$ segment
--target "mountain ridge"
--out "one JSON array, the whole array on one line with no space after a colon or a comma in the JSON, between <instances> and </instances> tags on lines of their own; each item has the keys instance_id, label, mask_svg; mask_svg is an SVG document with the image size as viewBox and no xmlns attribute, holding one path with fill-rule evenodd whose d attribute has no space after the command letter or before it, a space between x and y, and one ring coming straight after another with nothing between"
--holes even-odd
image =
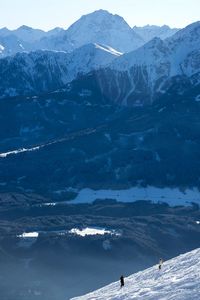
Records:
<instances>
[{"instance_id":1,"label":"mountain ridge","mask_svg":"<svg viewBox=\"0 0 200 300\"><path fill-rule=\"evenodd\" d=\"M19 44L23 45L23 49L13 48L11 52L6 51L7 46L3 44L5 50L0 53L1 57L14 54L18 52L40 50L60 50L69 52L74 50L74 49L89 43L98 43L106 45L116 49L120 52L128 52L142 46L147 40L140 34L130 27L126 21L120 16L116 14L113 14L105 10L98 10L91 13L84 15L66 29L60 28L55 28L48 31L45 31L41 29L35 29L29 26L23 25L13 30L11 30L5 27L0 29L0 37L9 39L10 36L14 36L18 40ZM157 27L157 33L149 36L148 40L160 34L159 29L161 27Z\"/></svg>"}]
</instances>

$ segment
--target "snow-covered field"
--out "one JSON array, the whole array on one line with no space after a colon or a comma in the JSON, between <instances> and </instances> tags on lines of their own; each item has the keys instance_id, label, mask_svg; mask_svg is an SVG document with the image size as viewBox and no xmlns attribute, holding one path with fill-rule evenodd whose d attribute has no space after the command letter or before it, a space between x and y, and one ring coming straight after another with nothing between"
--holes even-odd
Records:
<instances>
[{"instance_id":1,"label":"snow-covered field","mask_svg":"<svg viewBox=\"0 0 200 300\"><path fill-rule=\"evenodd\" d=\"M164 263L160 272L157 265L146 270L133 275L125 279L125 286L121 289L119 282L113 283L101 289L87 295L81 297L73 298L73 300L199 300L200 298L200 248L198 249L175 258Z\"/></svg>"},{"instance_id":2,"label":"snow-covered field","mask_svg":"<svg viewBox=\"0 0 200 300\"><path fill-rule=\"evenodd\" d=\"M159 202L163 202L167 203L172 206L177 205L190 205L191 202L200 203L200 194L199 190L195 188L193 189L187 189L184 191L179 190L178 188L160 188L149 186L145 188L139 187L134 187L129 189L121 190L94 190L87 188L83 189L79 191L77 197L73 201L69 202L73 204L87 203L91 203L98 199L99 200L110 199L114 199L119 202L133 202L139 200L149 200L155 203Z\"/></svg>"}]
</instances>

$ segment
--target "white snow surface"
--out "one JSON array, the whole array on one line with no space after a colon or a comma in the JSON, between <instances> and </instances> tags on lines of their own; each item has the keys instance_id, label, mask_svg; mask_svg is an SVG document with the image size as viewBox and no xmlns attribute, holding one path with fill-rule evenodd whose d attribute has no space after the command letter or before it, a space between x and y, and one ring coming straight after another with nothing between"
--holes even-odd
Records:
<instances>
[{"instance_id":1,"label":"white snow surface","mask_svg":"<svg viewBox=\"0 0 200 300\"><path fill-rule=\"evenodd\" d=\"M200 300L200 274L199 270L200 266L200 248L179 256L164 263L160 272L157 265L153 267L125 278L125 286L121 289L118 281L89 294L72 299L75 300Z\"/></svg>"},{"instance_id":2,"label":"white snow surface","mask_svg":"<svg viewBox=\"0 0 200 300\"><path fill-rule=\"evenodd\" d=\"M2 153L0 153L0 158L6 158L7 156L21 153L25 152L29 152L38 150L43 146L39 147L41 146L37 146L35 147L27 149L29 148L23 148L16 150L6 152Z\"/></svg>"},{"instance_id":3,"label":"white snow surface","mask_svg":"<svg viewBox=\"0 0 200 300\"><path fill-rule=\"evenodd\" d=\"M0 52L1 52L6 48L4 46L0 44Z\"/></svg>"},{"instance_id":4,"label":"white snow surface","mask_svg":"<svg viewBox=\"0 0 200 300\"><path fill-rule=\"evenodd\" d=\"M76 235L79 235L83 237L90 235L103 235L107 234L114 235L118 235L120 234L115 231L107 230L104 228L91 227L87 227L82 229L74 228L72 229L68 232Z\"/></svg>"},{"instance_id":5,"label":"white snow surface","mask_svg":"<svg viewBox=\"0 0 200 300\"><path fill-rule=\"evenodd\" d=\"M152 186L148 186L144 188L138 186L127 189L121 190L104 189L106 190L95 190L87 188L80 190L77 196L74 200L70 201L71 204L91 203L98 199L98 200L113 199L119 202L134 202L140 200L152 201L154 203L162 202L167 203L172 206L179 205L184 205L186 206L191 205L191 202L198 203L200 204L200 193L197 188L191 189L187 189L183 191L176 188L160 188Z\"/></svg>"},{"instance_id":6,"label":"white snow surface","mask_svg":"<svg viewBox=\"0 0 200 300\"><path fill-rule=\"evenodd\" d=\"M39 234L38 232L30 232L26 233L26 232L22 234L17 237L24 238L36 238L40 235Z\"/></svg>"}]
</instances>

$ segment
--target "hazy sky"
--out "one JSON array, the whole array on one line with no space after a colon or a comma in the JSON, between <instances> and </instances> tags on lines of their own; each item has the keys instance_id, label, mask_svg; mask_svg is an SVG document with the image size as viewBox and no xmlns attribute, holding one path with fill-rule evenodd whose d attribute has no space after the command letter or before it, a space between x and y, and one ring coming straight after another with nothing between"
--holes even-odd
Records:
<instances>
[{"instance_id":1,"label":"hazy sky","mask_svg":"<svg viewBox=\"0 0 200 300\"><path fill-rule=\"evenodd\" d=\"M24 24L35 28L39 28L47 30L58 26L61 27L66 28L83 15L98 9L105 9L122 16L131 26L136 25L140 26L148 24L153 24L160 25L167 24L173 27L183 27L195 21L200 20L200 0L0 0L0 28L5 26L11 29L16 28Z\"/></svg>"}]
</instances>

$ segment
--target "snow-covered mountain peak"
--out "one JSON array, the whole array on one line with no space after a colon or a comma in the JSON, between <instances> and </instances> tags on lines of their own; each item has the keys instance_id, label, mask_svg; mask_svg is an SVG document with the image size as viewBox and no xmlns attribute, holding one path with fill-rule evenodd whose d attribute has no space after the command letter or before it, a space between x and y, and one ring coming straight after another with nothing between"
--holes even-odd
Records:
<instances>
[{"instance_id":1,"label":"snow-covered mountain peak","mask_svg":"<svg viewBox=\"0 0 200 300\"><path fill-rule=\"evenodd\" d=\"M192 24L174 34L173 36L164 40L158 37L153 38L153 39L141 47L137 49L122 56L118 59L113 62L111 68L119 70L127 70L135 65L146 66L156 66L156 70L162 71L159 76L167 75L176 76L174 75L182 74L181 65L190 53L196 51L200 49L200 22L196 22ZM151 71L149 75L151 78ZM162 69L160 67L162 63ZM166 66L163 68L164 64ZM193 57L194 60L194 54Z\"/></svg>"},{"instance_id":2,"label":"snow-covered mountain peak","mask_svg":"<svg viewBox=\"0 0 200 300\"><path fill-rule=\"evenodd\" d=\"M175 41L181 42L181 41L185 42L188 41L190 42L195 41L200 38L200 21L197 21L180 30L170 38L166 39L171 42L171 43Z\"/></svg>"},{"instance_id":3,"label":"snow-covered mountain peak","mask_svg":"<svg viewBox=\"0 0 200 300\"><path fill-rule=\"evenodd\" d=\"M141 46L144 42L141 37L136 34L123 18L117 15L114 15L104 10L99 10L92 13L82 16L81 18L68 28L62 40L68 41L68 44L72 46L73 48L77 48L85 44L92 43L102 44L107 45L115 49L120 52L128 52Z\"/></svg>"},{"instance_id":4,"label":"snow-covered mountain peak","mask_svg":"<svg viewBox=\"0 0 200 300\"><path fill-rule=\"evenodd\" d=\"M111 68L119 70L127 70L134 66L135 65L154 65L159 62L165 61L169 54L169 50L166 43L162 40L156 37L147 43L143 46L133 51L123 55L111 64Z\"/></svg>"},{"instance_id":5,"label":"snow-covered mountain peak","mask_svg":"<svg viewBox=\"0 0 200 300\"><path fill-rule=\"evenodd\" d=\"M102 91L107 93L107 97L114 98L117 103L123 103L123 105L128 105L133 103L137 105L142 105L147 102L152 103L157 96L165 93L172 88L172 84L176 82L176 77L181 78L179 82L184 82L184 77L193 82L195 76L195 82L199 83L199 76L200 68L199 61L200 37L199 22L198 22L177 33L170 38L163 40L157 36L141 47L135 50L120 56L121 57L115 59L101 75L101 87ZM184 86L179 83L175 86L180 87L177 92L182 94L184 90L188 84ZM103 79L106 73L106 80Z\"/></svg>"},{"instance_id":6,"label":"snow-covered mountain peak","mask_svg":"<svg viewBox=\"0 0 200 300\"><path fill-rule=\"evenodd\" d=\"M0 36L4 36L9 34L10 32L10 30L6 27L4 27L0 29Z\"/></svg>"},{"instance_id":7,"label":"snow-covered mountain peak","mask_svg":"<svg viewBox=\"0 0 200 300\"><path fill-rule=\"evenodd\" d=\"M34 29L30 27L25 25L23 25L19 27L15 30L23 30L30 31Z\"/></svg>"},{"instance_id":8,"label":"snow-covered mountain peak","mask_svg":"<svg viewBox=\"0 0 200 300\"><path fill-rule=\"evenodd\" d=\"M3 30L1 31L6 30L10 30L6 27L2 27L1 29L0 27L0 31Z\"/></svg>"},{"instance_id":9,"label":"snow-covered mountain peak","mask_svg":"<svg viewBox=\"0 0 200 300\"><path fill-rule=\"evenodd\" d=\"M46 32L46 36L51 36L64 33L66 31L64 29L60 27L55 27L57 28L54 28Z\"/></svg>"},{"instance_id":10,"label":"snow-covered mountain peak","mask_svg":"<svg viewBox=\"0 0 200 300\"><path fill-rule=\"evenodd\" d=\"M160 37L161 39L165 39L171 36L176 33L179 29L177 28L171 28L167 25L160 26L154 25L145 25L147 26L139 27L135 26L133 27L133 31L140 35L146 43L155 37Z\"/></svg>"},{"instance_id":11,"label":"snow-covered mountain peak","mask_svg":"<svg viewBox=\"0 0 200 300\"><path fill-rule=\"evenodd\" d=\"M169 49L170 49L174 64L179 65L187 56L190 52L200 49L200 23L199 21L189 25L185 28L179 31L171 37L166 39L165 41L168 45Z\"/></svg>"},{"instance_id":12,"label":"snow-covered mountain peak","mask_svg":"<svg viewBox=\"0 0 200 300\"><path fill-rule=\"evenodd\" d=\"M102 26L103 29L105 29L105 25L113 26L114 23L116 27L122 25L130 29L130 27L124 19L120 16L116 14L113 14L105 10L99 9L101 10L98 10L86 15L83 15L77 22L84 22L88 24L100 26ZM69 29L73 27L76 23L76 22L74 24L69 27Z\"/></svg>"},{"instance_id":13,"label":"snow-covered mountain peak","mask_svg":"<svg viewBox=\"0 0 200 300\"><path fill-rule=\"evenodd\" d=\"M145 49L151 49L151 48L163 46L165 44L163 40L158 37L154 37L154 38L143 46Z\"/></svg>"},{"instance_id":14,"label":"snow-covered mountain peak","mask_svg":"<svg viewBox=\"0 0 200 300\"><path fill-rule=\"evenodd\" d=\"M146 40L140 33L133 30L123 18L117 14L113 14L105 10L98 10L91 13L84 15L67 29L57 28L51 30L47 32L24 25L14 30L4 29L0 30L0 36L7 37L10 35L17 37L20 43L26 51L41 49L48 50L54 50L70 52L86 44L95 43L108 46L115 49L121 53L129 52L139 48L144 44ZM162 28L158 27L159 35L153 34L152 37L159 36L164 30L164 34L166 37L165 31L170 29L164 26ZM158 28L155 26L149 26L147 28ZM8 50L4 55L4 56L8 55ZM151 40L148 37L147 41ZM17 51L12 51L12 53Z\"/></svg>"},{"instance_id":15,"label":"snow-covered mountain peak","mask_svg":"<svg viewBox=\"0 0 200 300\"><path fill-rule=\"evenodd\" d=\"M46 33L42 30L38 29L34 29L28 26L24 25L22 25L22 26L11 32L21 40L27 42L32 43L42 38L45 34Z\"/></svg>"},{"instance_id":16,"label":"snow-covered mountain peak","mask_svg":"<svg viewBox=\"0 0 200 300\"><path fill-rule=\"evenodd\" d=\"M152 30L156 30L154 29L161 30L167 30L172 29L167 25L161 25L163 26L153 25L148 24L142 27L134 26L133 29L139 29Z\"/></svg>"},{"instance_id":17,"label":"snow-covered mountain peak","mask_svg":"<svg viewBox=\"0 0 200 300\"><path fill-rule=\"evenodd\" d=\"M199 271L200 265L200 248L190 252L179 256L164 263L161 270L158 269L158 265L153 266L153 267L125 278L125 286L121 289L119 282L113 283L99 290L81 297L73 298L73 300L135 300L133 299L142 300L181 300L199 300L200 290L200 275Z\"/></svg>"}]
</instances>

